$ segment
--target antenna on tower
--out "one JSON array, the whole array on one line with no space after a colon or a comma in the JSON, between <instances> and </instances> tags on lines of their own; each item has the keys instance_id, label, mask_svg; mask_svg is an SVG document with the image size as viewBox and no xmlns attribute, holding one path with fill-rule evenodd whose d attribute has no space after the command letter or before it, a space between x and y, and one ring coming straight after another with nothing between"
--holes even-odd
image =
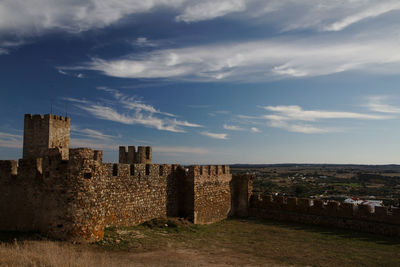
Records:
<instances>
[{"instance_id":1,"label":"antenna on tower","mask_svg":"<svg viewBox=\"0 0 400 267\"><path fill-rule=\"evenodd\" d=\"M52 85L51 90L51 103L50 103L51 105L50 110L51 108L50 113L51 114L53 114L53 108L54 94L54 85Z\"/></svg>"},{"instance_id":2,"label":"antenna on tower","mask_svg":"<svg viewBox=\"0 0 400 267\"><path fill-rule=\"evenodd\" d=\"M66 95L65 110L65 117L68 117L68 88L66 88Z\"/></svg>"}]
</instances>

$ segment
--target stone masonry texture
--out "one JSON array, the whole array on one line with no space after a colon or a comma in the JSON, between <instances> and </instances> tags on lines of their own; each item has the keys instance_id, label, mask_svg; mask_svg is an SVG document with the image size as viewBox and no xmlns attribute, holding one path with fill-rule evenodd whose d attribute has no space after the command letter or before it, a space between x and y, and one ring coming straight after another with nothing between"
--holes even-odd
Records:
<instances>
[{"instance_id":1,"label":"stone masonry texture","mask_svg":"<svg viewBox=\"0 0 400 267\"><path fill-rule=\"evenodd\" d=\"M70 136L70 119L65 117L47 114L43 116L41 115L36 115L26 114L24 121L24 130L23 153L23 159L43 157L49 148L58 148L61 150L63 159L68 159Z\"/></svg>"},{"instance_id":2,"label":"stone masonry texture","mask_svg":"<svg viewBox=\"0 0 400 267\"><path fill-rule=\"evenodd\" d=\"M95 242L103 237L105 227L135 225L155 218L171 216L187 218L196 223L206 224L225 219L231 212L231 195L232 177L227 166L191 166L187 169L179 165L152 164L152 147L138 147L137 153L134 146L120 148L119 163L102 163L102 151L85 148L69 149L70 119L53 115L34 115L26 114L25 118L24 147L23 159L16 161L0 161L0 231L37 231L52 238L81 242Z\"/></svg>"},{"instance_id":3,"label":"stone masonry texture","mask_svg":"<svg viewBox=\"0 0 400 267\"><path fill-rule=\"evenodd\" d=\"M400 209L394 208L389 212L387 207L375 207L374 211L370 206L362 205L357 206L349 203L341 203L334 201L325 202L321 200L313 199L276 196L266 196L252 195L250 200L249 213L250 216L277 220L282 221L288 221L308 224L321 225L331 227L344 228L364 232L400 237Z\"/></svg>"}]
</instances>

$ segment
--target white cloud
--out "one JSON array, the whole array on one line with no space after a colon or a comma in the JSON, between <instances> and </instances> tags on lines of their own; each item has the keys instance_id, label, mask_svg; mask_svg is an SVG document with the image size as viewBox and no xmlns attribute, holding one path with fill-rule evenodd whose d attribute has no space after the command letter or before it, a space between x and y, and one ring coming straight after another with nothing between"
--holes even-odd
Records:
<instances>
[{"instance_id":1,"label":"white cloud","mask_svg":"<svg viewBox=\"0 0 400 267\"><path fill-rule=\"evenodd\" d=\"M178 14L175 20L189 22L213 19L219 17L228 15L232 18L247 19L256 18L266 20L269 24L274 23L290 29L297 28L318 28L328 30L340 30L352 24L368 18L372 18L400 8L397 0L345 0L339 1L299 0L254 0L250 1L240 0L220 0L216 1L208 0L124 0L92 0L82 1L60 0L56 1L48 0L3 0L0 4L0 34L13 34L17 36L34 36L53 30L72 32L79 32L95 28L102 28L117 22L123 18L131 15L151 12L161 8L173 10ZM138 43L145 43L145 37L138 37ZM241 15L234 17L237 13Z\"/></svg>"},{"instance_id":2,"label":"white cloud","mask_svg":"<svg viewBox=\"0 0 400 267\"><path fill-rule=\"evenodd\" d=\"M270 120L283 121L291 120L308 121L315 121L319 119L387 119L391 117L387 116L379 115L348 112L335 111L313 110L303 110L300 106L295 105L291 106L269 106L261 107L266 110L275 112L275 114L270 115L266 115L263 117Z\"/></svg>"},{"instance_id":3,"label":"white cloud","mask_svg":"<svg viewBox=\"0 0 400 267\"><path fill-rule=\"evenodd\" d=\"M290 106L269 106L259 107L271 112L272 110L273 114L263 115L262 118L267 119L269 127L280 128L292 132L296 132L310 134L315 134L342 131L338 129L330 127L320 127L303 122L316 122L320 120L335 119L356 119L373 120L388 119L393 118L390 116L380 115L349 112L335 111L313 110L304 110L299 106L294 105Z\"/></svg>"},{"instance_id":4,"label":"white cloud","mask_svg":"<svg viewBox=\"0 0 400 267\"><path fill-rule=\"evenodd\" d=\"M56 1L48 0L32 0L28 1L22 0L3 0L0 4L0 31L14 32L20 35L34 35L46 31L54 29L71 32L79 32L94 28L101 28L116 22L127 15L148 12L154 8L163 6L175 8L181 5L185 1L179 0L153 0L149 1L135 0L94 0L80 1L60 0Z\"/></svg>"},{"instance_id":5,"label":"white cloud","mask_svg":"<svg viewBox=\"0 0 400 267\"><path fill-rule=\"evenodd\" d=\"M14 134L10 133L0 132L0 147L7 148L22 148L23 140L23 136L18 134Z\"/></svg>"},{"instance_id":6,"label":"white cloud","mask_svg":"<svg viewBox=\"0 0 400 267\"><path fill-rule=\"evenodd\" d=\"M384 113L388 113L399 114L400 112L400 107L397 107L383 102L389 98L386 96L370 96L372 97L368 97L368 101L366 105L366 107L367 107L372 111Z\"/></svg>"},{"instance_id":7,"label":"white cloud","mask_svg":"<svg viewBox=\"0 0 400 267\"><path fill-rule=\"evenodd\" d=\"M0 49L0 53L5 51L5 47L1 45L1 40L13 40L14 46L18 43L22 43L24 39L39 36L54 31L77 33L88 30L98 28L103 28L117 22L124 17L135 14L150 12L156 8L162 8L175 9L181 7L186 0L150 0L146 1L140 0L87 0L83 1L69 0L31 0L27 1L23 0L2 0L0 3Z\"/></svg>"},{"instance_id":8,"label":"white cloud","mask_svg":"<svg viewBox=\"0 0 400 267\"><path fill-rule=\"evenodd\" d=\"M84 136L87 137L100 140L108 140L113 139L116 137L114 136L105 134L97 130L90 129L86 128L82 129L72 125L71 128L71 133L74 135Z\"/></svg>"},{"instance_id":9,"label":"white cloud","mask_svg":"<svg viewBox=\"0 0 400 267\"><path fill-rule=\"evenodd\" d=\"M90 101L83 99L78 99L69 97L67 98L61 98L64 100L68 100L70 102L82 104L89 104L90 102Z\"/></svg>"},{"instance_id":10,"label":"white cloud","mask_svg":"<svg viewBox=\"0 0 400 267\"><path fill-rule=\"evenodd\" d=\"M63 70L59 69L57 69L58 73L63 74L61 75L72 76L78 78L84 78L85 76L84 74L80 73L69 73Z\"/></svg>"},{"instance_id":11,"label":"white cloud","mask_svg":"<svg viewBox=\"0 0 400 267\"><path fill-rule=\"evenodd\" d=\"M224 16L245 21L255 20L259 23L264 23L268 25L273 25L283 30L304 29L315 29L325 31L339 31L361 21L383 15L400 9L399 0L353 0L331 1L309 0L254 0L250 1L242 0L153 0L88 0L84 1L68 0L2 0L0 4L0 50L3 54L7 46L11 47L20 45L28 37L37 36L54 31L77 33L91 29L102 28L116 23L126 17L134 15L158 11L162 9L171 11L176 21L193 22L213 19ZM136 41L137 45L153 46L145 37L138 37ZM224 73L219 73L214 77L222 77Z\"/></svg>"},{"instance_id":12,"label":"white cloud","mask_svg":"<svg viewBox=\"0 0 400 267\"><path fill-rule=\"evenodd\" d=\"M98 71L108 76L124 78L139 78L184 79L206 81L215 81L217 76L223 72L224 77L219 80L235 80L254 81L317 76L326 75L349 71L357 71L384 74L400 74L400 35L377 36L371 33L367 36L353 36L338 40L322 37L271 39L256 41L218 44L172 49L162 49L126 56L122 59L113 59L107 60L96 58L83 65L68 68L78 70L85 69Z\"/></svg>"},{"instance_id":13,"label":"white cloud","mask_svg":"<svg viewBox=\"0 0 400 267\"><path fill-rule=\"evenodd\" d=\"M223 124L223 129L235 131L243 131L244 129L240 127L235 125L231 125Z\"/></svg>"},{"instance_id":14,"label":"white cloud","mask_svg":"<svg viewBox=\"0 0 400 267\"><path fill-rule=\"evenodd\" d=\"M353 24L368 18L376 17L391 11L398 10L400 9L400 3L397 1L375 1L375 4L371 5L365 5L365 9L358 12L350 15L342 19L324 27L323 29L327 31L339 31Z\"/></svg>"},{"instance_id":15,"label":"white cloud","mask_svg":"<svg viewBox=\"0 0 400 267\"><path fill-rule=\"evenodd\" d=\"M251 126L250 131L254 133L257 133L261 132L258 128L254 127L252 127Z\"/></svg>"},{"instance_id":16,"label":"white cloud","mask_svg":"<svg viewBox=\"0 0 400 267\"><path fill-rule=\"evenodd\" d=\"M185 147L179 146L175 147L165 146L154 146L153 149L153 153L177 153L194 154L198 154L202 155L204 154L208 154L209 152L208 150L204 148L194 147Z\"/></svg>"},{"instance_id":17,"label":"white cloud","mask_svg":"<svg viewBox=\"0 0 400 267\"><path fill-rule=\"evenodd\" d=\"M210 0L91 0L82 1L70 0L2 0L0 4L0 54L8 53L9 48L19 46L28 40L32 42L32 38L54 31L76 33L93 29L103 28L116 23L126 17L145 13L156 12L162 9L169 11L178 23L204 21L229 15L229 19L240 20L246 23L252 20L258 24L272 26L283 31L289 31L299 29L311 29L319 31L341 31L356 23L380 16L384 16L391 12L400 11L400 4L398 0L345 0L339 1L299 0L220 0L216 1ZM181 65L179 69L175 61L175 56L182 56L171 53L166 61L175 67L169 72L153 63L156 58L153 54L153 60L146 61L144 57L135 60L105 61L98 59L92 67L116 77L171 77L182 76L195 73L189 64ZM295 65L289 60L271 65L269 72L296 77L308 75L308 71ZM212 70L207 76L217 80L234 77L237 73L228 69L217 71ZM155 43L142 36L135 40L133 45L156 47ZM225 58L226 65L235 64L235 61L242 61L240 55L237 56ZM371 33L366 25L364 33ZM387 20L387 24L393 24L393 20ZM160 55L162 60L165 55ZM192 64L198 64L195 60ZM244 60L248 59L245 55Z\"/></svg>"},{"instance_id":18,"label":"white cloud","mask_svg":"<svg viewBox=\"0 0 400 267\"><path fill-rule=\"evenodd\" d=\"M304 0L300 1L296 0L272 0L266 1L260 0L258 1L252 1L252 3L243 15L244 18L255 18L262 21L276 26L285 31L300 29L313 29L321 31L341 31L354 24L373 18L384 15L392 11L399 11L400 5L397 0L384 0L380 1L372 0L350 0L332 1Z\"/></svg>"},{"instance_id":19,"label":"white cloud","mask_svg":"<svg viewBox=\"0 0 400 267\"><path fill-rule=\"evenodd\" d=\"M201 135L207 136L214 139L227 139L228 135L224 133L214 133L205 131L200 133L203 134Z\"/></svg>"},{"instance_id":20,"label":"white cloud","mask_svg":"<svg viewBox=\"0 0 400 267\"><path fill-rule=\"evenodd\" d=\"M294 132L310 134L315 134L326 133L332 131L337 131L333 129L326 129L317 127L307 124L289 123L285 121L275 120L270 120L268 123L269 126L274 128L278 128L286 130L290 132Z\"/></svg>"},{"instance_id":21,"label":"white cloud","mask_svg":"<svg viewBox=\"0 0 400 267\"><path fill-rule=\"evenodd\" d=\"M138 112L131 114L123 114L110 107L102 105L95 104L88 106L77 105L78 107L88 112L93 115L97 118L130 125L134 125L136 124L143 125L149 127L172 132L178 132L182 133L187 132L178 126L183 124L184 126L191 127L200 127L200 125L192 124L186 122L182 122L174 120L163 119L158 117L156 117L151 114L145 114Z\"/></svg>"},{"instance_id":22,"label":"white cloud","mask_svg":"<svg viewBox=\"0 0 400 267\"><path fill-rule=\"evenodd\" d=\"M157 43L149 40L145 37L139 37L134 41L133 45L139 47L155 47L159 45L158 43Z\"/></svg>"},{"instance_id":23,"label":"white cloud","mask_svg":"<svg viewBox=\"0 0 400 267\"><path fill-rule=\"evenodd\" d=\"M62 70L58 69L58 72L63 75L68 75L68 73Z\"/></svg>"},{"instance_id":24,"label":"white cloud","mask_svg":"<svg viewBox=\"0 0 400 267\"><path fill-rule=\"evenodd\" d=\"M99 89L111 93L117 101L113 102L108 100L107 104L103 103L95 103L85 100L70 100L76 103L75 106L89 113L99 119L107 120L124 124L133 125L137 124L140 125L166 131L183 133L186 132L183 127L202 127L201 125L185 121L177 120L173 114L161 112L150 105L143 103L125 95L116 90L104 87L100 87ZM118 111L117 109L123 109L123 112ZM162 115L163 117L155 115Z\"/></svg>"},{"instance_id":25,"label":"white cloud","mask_svg":"<svg viewBox=\"0 0 400 267\"><path fill-rule=\"evenodd\" d=\"M266 125L262 122L267 120L267 125L270 127L283 129L290 132L294 132L310 134L318 134L336 132L343 132L345 129L335 126L327 126L326 121L335 120L336 125L339 120L386 120L396 118L392 115L386 114L385 115L342 111L316 110L305 110L301 107L297 105L280 105L276 106L256 106L272 113L268 114L255 116L243 115L236 115L240 123L244 123L252 125L257 125L257 127L251 127L250 132L260 132L259 125ZM371 103L371 99L380 100L379 96L378 98L369 98L370 100L366 106L375 112L394 113L400 112L396 107L385 105L381 106L373 105ZM325 122L324 125L320 123Z\"/></svg>"},{"instance_id":26,"label":"white cloud","mask_svg":"<svg viewBox=\"0 0 400 267\"><path fill-rule=\"evenodd\" d=\"M170 113L162 112L156 109L152 106L144 103L134 97L129 97L121 93L117 90L111 88L105 87L101 86L103 87L97 87L98 90L100 90L108 92L112 94L116 100L118 100L126 109L131 110L144 111L152 113L156 113L161 114L172 117L175 117L175 115Z\"/></svg>"},{"instance_id":27,"label":"white cloud","mask_svg":"<svg viewBox=\"0 0 400 267\"><path fill-rule=\"evenodd\" d=\"M183 10L182 14L178 15L176 18L177 21L193 22L212 19L223 16L230 13L235 12L244 11L246 8L246 2L243 0L217 0L219 1L211 0L207 0L205 1L199 1L196 3L189 5Z\"/></svg>"}]
</instances>

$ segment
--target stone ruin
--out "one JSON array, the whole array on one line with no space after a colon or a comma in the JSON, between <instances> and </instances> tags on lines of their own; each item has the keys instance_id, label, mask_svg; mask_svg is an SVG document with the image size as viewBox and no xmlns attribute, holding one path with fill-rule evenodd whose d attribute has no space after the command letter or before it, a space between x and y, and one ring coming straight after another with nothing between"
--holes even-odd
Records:
<instances>
[{"instance_id":1,"label":"stone ruin","mask_svg":"<svg viewBox=\"0 0 400 267\"><path fill-rule=\"evenodd\" d=\"M320 200L289 198L278 196L260 196L252 193L252 175L231 175L229 165L215 166L190 166L186 168L180 165L152 164L152 147L146 147L119 147L119 164L102 163L102 151L85 148L69 149L70 131L70 118L52 115L34 115L26 114L24 125L24 135L23 158L19 160L0 160L0 231L35 231L52 238L77 242L92 242L102 239L105 227L136 225L152 219L163 217L179 217L186 218L197 224L209 224L225 219L229 216L254 217L344 228L393 236L400 236L400 209L393 208L390 212L386 207L377 207L373 210L368 206L360 206L332 201L326 203Z\"/></svg>"}]
</instances>

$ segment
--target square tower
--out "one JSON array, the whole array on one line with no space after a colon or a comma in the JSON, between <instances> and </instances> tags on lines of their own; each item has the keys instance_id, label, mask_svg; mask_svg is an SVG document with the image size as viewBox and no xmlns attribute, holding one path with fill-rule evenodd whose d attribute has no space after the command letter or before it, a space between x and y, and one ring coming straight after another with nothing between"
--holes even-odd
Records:
<instances>
[{"instance_id":1,"label":"square tower","mask_svg":"<svg viewBox=\"0 0 400 267\"><path fill-rule=\"evenodd\" d=\"M25 114L24 125L23 159L43 157L47 152L49 148L60 148L62 155L62 159L69 159L70 127L70 118L51 114L41 115L37 115Z\"/></svg>"}]
</instances>

